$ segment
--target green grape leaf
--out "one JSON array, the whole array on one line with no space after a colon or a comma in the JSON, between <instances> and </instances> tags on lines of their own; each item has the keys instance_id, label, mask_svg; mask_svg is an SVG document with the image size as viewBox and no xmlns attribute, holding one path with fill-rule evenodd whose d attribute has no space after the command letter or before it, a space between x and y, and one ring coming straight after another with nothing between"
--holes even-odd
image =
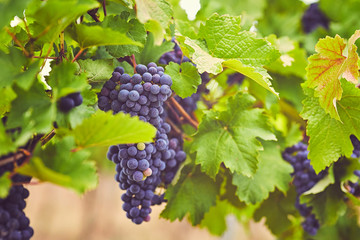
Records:
<instances>
[{"instance_id":1,"label":"green grape leaf","mask_svg":"<svg viewBox=\"0 0 360 240\"><path fill-rule=\"evenodd\" d=\"M151 62L157 62L164 53L168 52L173 50L174 45L175 44L170 41L165 41L160 44L162 45L155 45L154 42L154 37L152 33L149 33L143 50L139 53L135 53L135 57L138 63L147 64Z\"/></svg>"},{"instance_id":2,"label":"green grape leaf","mask_svg":"<svg viewBox=\"0 0 360 240\"><path fill-rule=\"evenodd\" d=\"M176 94L182 98L185 98L190 96L197 91L197 88L200 83L201 85L201 79L199 74L197 71L196 67L194 66L189 62L183 62L180 67L180 65L173 62L171 62L166 66L165 73L167 74L172 78L173 84L171 88L175 91Z\"/></svg>"},{"instance_id":3,"label":"green grape leaf","mask_svg":"<svg viewBox=\"0 0 360 240\"><path fill-rule=\"evenodd\" d=\"M53 94L53 98L56 100L69 94L76 92L80 92L88 87L87 81L86 74L77 75L77 63L64 62L60 64L53 67L49 77L48 78L48 84L51 86Z\"/></svg>"},{"instance_id":4,"label":"green grape leaf","mask_svg":"<svg viewBox=\"0 0 360 240\"><path fill-rule=\"evenodd\" d=\"M225 231L227 228L227 224L226 219L227 215L236 213L236 211L240 211L234 207L226 201L223 201L217 200L216 205L212 206L209 211L205 214L203 219L200 224L200 228L205 228L212 234L217 236L221 236Z\"/></svg>"},{"instance_id":5,"label":"green grape leaf","mask_svg":"<svg viewBox=\"0 0 360 240\"><path fill-rule=\"evenodd\" d=\"M102 26L106 28L106 27L110 28L115 31L122 33L126 33L129 38L140 43L145 44L147 34L144 25L136 19L128 19L129 15L124 12L121 16L110 16L106 17L102 23ZM113 46L105 46L108 53L114 57L118 58L126 56L130 56L136 52L140 52L141 48L139 46L129 45L117 45Z\"/></svg>"},{"instance_id":6,"label":"green grape leaf","mask_svg":"<svg viewBox=\"0 0 360 240\"><path fill-rule=\"evenodd\" d=\"M80 16L84 14L89 10L99 7L100 4L96 1L92 0L69 0L65 1L61 0L53 0L51 1L39 2L37 6L32 10L27 11L28 15L35 19L36 23L35 31L35 35L37 39L41 39L47 42L51 42L58 37L60 33ZM94 35L97 36L96 31L94 31ZM90 35L87 36L92 39Z\"/></svg>"},{"instance_id":7,"label":"green grape leaf","mask_svg":"<svg viewBox=\"0 0 360 240\"><path fill-rule=\"evenodd\" d=\"M225 15L221 16L214 14L200 28L198 35L198 39L191 39L185 36L184 45L192 60L196 65L200 73L206 72L214 74L217 74L223 71L223 67L227 67L239 72L249 77L268 90L276 94L275 90L271 86L270 78L263 66L271 63L277 59L280 55L278 51L268 42L264 39L257 39L254 33L246 31L241 31L240 22L240 17L232 17Z\"/></svg>"},{"instance_id":8,"label":"green grape leaf","mask_svg":"<svg viewBox=\"0 0 360 240\"><path fill-rule=\"evenodd\" d=\"M295 41L291 40L287 37L282 37L277 39L275 35L271 35L266 39L270 42L278 49L281 55L277 60L269 65L268 68L270 71L279 73L283 75L294 75L303 78L307 75L305 69L307 65L307 61L306 57L307 57L305 49L299 47L299 43Z\"/></svg>"},{"instance_id":9,"label":"green grape leaf","mask_svg":"<svg viewBox=\"0 0 360 240\"><path fill-rule=\"evenodd\" d=\"M192 170L193 166L187 165L182 169L180 178L175 185L169 186L165 194L165 197L168 201L165 208L162 212L160 216L173 222L176 219L182 220L186 214L189 214L189 218L193 226L199 224L204 217L204 214L209 211L210 207L216 204L216 195L218 194L220 186L218 182L215 182L205 174L201 172L198 167L193 173Z\"/></svg>"},{"instance_id":10,"label":"green grape leaf","mask_svg":"<svg viewBox=\"0 0 360 240\"><path fill-rule=\"evenodd\" d=\"M132 117L128 114L119 113L115 115L110 112L97 111L94 115L87 119L86 119L70 133L74 135L76 143L79 148L83 148L97 146L106 146L118 144L122 144L142 142L152 142L156 132L156 128L151 125L140 120L136 117Z\"/></svg>"},{"instance_id":11,"label":"green grape leaf","mask_svg":"<svg viewBox=\"0 0 360 240\"><path fill-rule=\"evenodd\" d=\"M9 54L6 54L0 51L0 64L2 67L2 72L0 76L0 88L12 85L14 81L19 86L25 90L29 89L34 81L36 75L39 70L38 61L35 62L28 66L28 59L23 55L22 51L14 47L9 48ZM28 67L26 71L23 70L24 66Z\"/></svg>"},{"instance_id":12,"label":"green grape leaf","mask_svg":"<svg viewBox=\"0 0 360 240\"><path fill-rule=\"evenodd\" d=\"M318 98L314 96L314 91L305 87L305 92L308 96L303 102L304 107L300 115L307 121L307 127L306 131L308 136L310 137L308 150L310 151L308 156L314 169L317 173L329 166L334 162L338 160L340 156L344 155L350 157L353 150L353 146L350 140L350 135L353 134L360 140L360 131L359 129L360 121L358 117L360 113L360 89L355 88L355 85L341 78L341 84L344 92L341 100L337 102L337 109L342 122L338 121L325 112L325 111L320 105Z\"/></svg>"},{"instance_id":13,"label":"green grape leaf","mask_svg":"<svg viewBox=\"0 0 360 240\"><path fill-rule=\"evenodd\" d=\"M29 134L33 134L35 132L42 133L46 133L50 131L55 117L55 106L45 92L43 87L39 82L35 82L29 90L25 92L22 88L13 87L17 97L12 103L12 109L16 109L16 111L10 111L7 122L7 129L15 128L19 127L22 128L22 131L29 130Z\"/></svg>"},{"instance_id":14,"label":"green grape leaf","mask_svg":"<svg viewBox=\"0 0 360 240\"><path fill-rule=\"evenodd\" d=\"M24 165L17 170L19 173L30 176L35 177L41 181L49 182L72 189L81 194L88 190L94 189L97 186L98 180L96 172L95 163L87 160L90 156L90 152L84 150L75 152L70 151L75 147L75 142L72 136L68 136L57 142L52 141L45 146L45 148L39 146L35 149L34 156L30 159L29 163Z\"/></svg>"},{"instance_id":15,"label":"green grape leaf","mask_svg":"<svg viewBox=\"0 0 360 240\"><path fill-rule=\"evenodd\" d=\"M291 165L283 160L281 155L280 148L275 142L263 142L264 147L264 151L260 152L258 167L257 171L252 178L239 174L235 173L233 177L233 184L237 186L237 194L238 198L248 204L254 204L262 201L268 197L270 192L272 192L277 188L284 193L288 190L289 184L292 178L290 174L294 171Z\"/></svg>"},{"instance_id":16,"label":"green grape leaf","mask_svg":"<svg viewBox=\"0 0 360 240\"><path fill-rule=\"evenodd\" d=\"M89 82L103 82L108 80L112 75L112 73L114 69L112 60L102 59L95 60L89 59L85 59L87 60L78 60L77 62L79 65L80 69L79 73L87 73L87 77Z\"/></svg>"},{"instance_id":17,"label":"green grape leaf","mask_svg":"<svg viewBox=\"0 0 360 240\"><path fill-rule=\"evenodd\" d=\"M336 38L328 37L319 40L315 47L317 53L309 57L309 64L307 68L307 81L304 83L307 87L315 89L315 96L319 97L320 106L335 119L340 120L340 118L336 104L337 101L341 99L343 92L339 79L342 77L355 84L357 83L359 74L358 71L359 68L358 63L359 57L356 51L357 49L355 42L360 36L360 30L357 30L351 38L349 39L348 44L338 35L334 37ZM344 52L346 46L348 51Z\"/></svg>"},{"instance_id":18,"label":"green grape leaf","mask_svg":"<svg viewBox=\"0 0 360 240\"><path fill-rule=\"evenodd\" d=\"M10 172L7 172L0 176L0 198L4 199L5 198L6 198L8 194L11 187L12 182L9 176L10 174Z\"/></svg>"},{"instance_id":19,"label":"green grape leaf","mask_svg":"<svg viewBox=\"0 0 360 240\"><path fill-rule=\"evenodd\" d=\"M24 9L26 8L30 1L31 0L2 0L0 3L0 29L9 24L12 19L16 16L22 17Z\"/></svg>"},{"instance_id":20,"label":"green grape leaf","mask_svg":"<svg viewBox=\"0 0 360 240\"><path fill-rule=\"evenodd\" d=\"M71 36L80 46L83 49L90 47L98 46L111 45L132 45L142 47L143 45L139 42L137 42L128 37L125 33L121 33L110 28L104 28L100 26L89 26L81 24L79 25L72 25L68 31Z\"/></svg>"},{"instance_id":21,"label":"green grape leaf","mask_svg":"<svg viewBox=\"0 0 360 240\"><path fill-rule=\"evenodd\" d=\"M170 4L165 0L135 0L137 9L137 18L138 18L140 22L145 23L150 20L155 20L160 23L163 29L167 28L172 16L172 10Z\"/></svg>"},{"instance_id":22,"label":"green grape leaf","mask_svg":"<svg viewBox=\"0 0 360 240\"><path fill-rule=\"evenodd\" d=\"M325 190L319 193L315 194L301 195L300 199L300 203L306 203L307 206L313 207L312 211L316 217L319 221L321 225L331 225L336 223L337 219L341 216L345 214L347 206L344 200L344 194L341 190L338 183L334 184L328 186Z\"/></svg>"},{"instance_id":23,"label":"green grape leaf","mask_svg":"<svg viewBox=\"0 0 360 240\"><path fill-rule=\"evenodd\" d=\"M220 112L211 111L205 115L194 138L192 150L197 152L196 157L196 163L201 165L202 170L210 176L214 178L218 172L222 162L232 172L239 173L252 178L256 171L258 163L259 151L263 149L262 145L257 138L261 138L265 140L276 140L275 136L270 129L267 118L263 113L263 109L252 109L251 107L254 103L255 99L251 96L247 94L243 94L239 93L228 101L228 107L226 111Z\"/></svg>"},{"instance_id":24,"label":"green grape leaf","mask_svg":"<svg viewBox=\"0 0 360 240\"><path fill-rule=\"evenodd\" d=\"M0 88L0 94L1 98L0 107L0 117L3 117L4 114L10 110L10 103L16 98L16 94L15 93L12 89L11 87L2 87L4 88Z\"/></svg>"},{"instance_id":25,"label":"green grape leaf","mask_svg":"<svg viewBox=\"0 0 360 240\"><path fill-rule=\"evenodd\" d=\"M6 134L5 127L4 127L2 122L0 122L0 156L4 155L10 152L12 152L16 150L16 146L12 141L10 137Z\"/></svg>"},{"instance_id":26,"label":"green grape leaf","mask_svg":"<svg viewBox=\"0 0 360 240\"><path fill-rule=\"evenodd\" d=\"M267 219L265 223L271 231L274 234L278 235L285 231L292 226L292 222L289 218L289 215L294 215L298 211L294 207L295 202L296 198L296 193L294 189L291 189L286 196L282 193L278 191L271 193L270 194L269 198L264 201L259 208L255 211L254 216L254 220L258 222L264 217Z\"/></svg>"},{"instance_id":27,"label":"green grape leaf","mask_svg":"<svg viewBox=\"0 0 360 240\"><path fill-rule=\"evenodd\" d=\"M320 228L316 235L315 240L329 240L350 239L357 239L360 234L360 228L358 225L357 215L353 213L357 210L349 208L347 214L344 215L339 218L335 225L329 226L324 226L320 227Z\"/></svg>"},{"instance_id":28,"label":"green grape leaf","mask_svg":"<svg viewBox=\"0 0 360 240\"><path fill-rule=\"evenodd\" d=\"M83 120L89 118L93 113L94 115L95 110L93 106L97 101L97 97L96 93L90 90L90 86L88 86L88 89L81 91L81 95L83 98L83 103L79 106L76 107L72 109L68 112L64 113L60 111L57 112L57 117L56 121L59 127L69 127L73 129L74 128L78 125L82 123Z\"/></svg>"}]
</instances>

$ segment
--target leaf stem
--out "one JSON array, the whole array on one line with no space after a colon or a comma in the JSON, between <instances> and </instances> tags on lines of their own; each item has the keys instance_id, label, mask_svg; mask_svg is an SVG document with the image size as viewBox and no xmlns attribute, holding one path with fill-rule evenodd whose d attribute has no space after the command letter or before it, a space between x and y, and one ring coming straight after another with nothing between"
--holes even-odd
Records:
<instances>
[{"instance_id":1,"label":"leaf stem","mask_svg":"<svg viewBox=\"0 0 360 240\"><path fill-rule=\"evenodd\" d=\"M85 49L86 48L83 48L79 50L79 51L76 55L72 61L73 62L75 62L80 55L82 54Z\"/></svg>"},{"instance_id":2,"label":"leaf stem","mask_svg":"<svg viewBox=\"0 0 360 240\"><path fill-rule=\"evenodd\" d=\"M16 37L16 35L11 32L8 28L9 27L5 27L6 32L10 35L15 43L21 48L23 52L26 56L26 57L30 57L30 53L27 51Z\"/></svg>"},{"instance_id":3,"label":"leaf stem","mask_svg":"<svg viewBox=\"0 0 360 240\"><path fill-rule=\"evenodd\" d=\"M107 1L103 0L102 4L104 15L105 16L107 16L106 6L106 2Z\"/></svg>"},{"instance_id":4,"label":"leaf stem","mask_svg":"<svg viewBox=\"0 0 360 240\"><path fill-rule=\"evenodd\" d=\"M172 105L173 106L177 109L188 122L188 123L196 129L197 129L199 124L198 123L198 122L192 119L188 114L176 100L175 100L172 96L169 100Z\"/></svg>"}]
</instances>

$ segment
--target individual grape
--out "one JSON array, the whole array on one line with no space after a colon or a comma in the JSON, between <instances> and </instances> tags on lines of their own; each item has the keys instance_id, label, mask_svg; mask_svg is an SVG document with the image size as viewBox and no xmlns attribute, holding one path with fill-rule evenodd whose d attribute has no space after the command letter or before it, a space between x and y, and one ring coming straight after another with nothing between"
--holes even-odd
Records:
<instances>
[{"instance_id":1,"label":"individual grape","mask_svg":"<svg viewBox=\"0 0 360 240\"><path fill-rule=\"evenodd\" d=\"M140 97L139 93L135 90L131 90L133 91L130 91L128 96L129 100L134 101L132 102L136 102Z\"/></svg>"},{"instance_id":2,"label":"individual grape","mask_svg":"<svg viewBox=\"0 0 360 240\"><path fill-rule=\"evenodd\" d=\"M139 64L135 67L137 68L135 68L137 73L142 75L147 72L147 67L145 65Z\"/></svg>"},{"instance_id":3,"label":"individual grape","mask_svg":"<svg viewBox=\"0 0 360 240\"><path fill-rule=\"evenodd\" d=\"M71 98L74 102L75 107L81 105L83 101L83 98L80 92L75 92L77 93L73 93L66 96L70 98Z\"/></svg>"},{"instance_id":4,"label":"individual grape","mask_svg":"<svg viewBox=\"0 0 360 240\"><path fill-rule=\"evenodd\" d=\"M60 98L60 99L58 103L59 110L66 113L67 112L68 112L75 107L75 104L73 99L67 97L64 97Z\"/></svg>"},{"instance_id":5,"label":"individual grape","mask_svg":"<svg viewBox=\"0 0 360 240\"><path fill-rule=\"evenodd\" d=\"M124 74L124 68L119 66L120 67L116 67L114 71L115 72L117 72L121 74Z\"/></svg>"}]
</instances>

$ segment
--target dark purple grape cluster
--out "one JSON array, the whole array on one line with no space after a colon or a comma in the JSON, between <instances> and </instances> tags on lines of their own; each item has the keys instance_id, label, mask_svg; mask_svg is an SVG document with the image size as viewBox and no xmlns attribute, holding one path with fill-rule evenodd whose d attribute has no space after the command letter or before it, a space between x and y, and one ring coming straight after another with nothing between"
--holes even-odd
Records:
<instances>
[{"instance_id":1,"label":"dark purple grape cluster","mask_svg":"<svg viewBox=\"0 0 360 240\"><path fill-rule=\"evenodd\" d=\"M177 170L181 162L185 160L186 154L180 150L181 144L172 144L172 138L170 141L168 136L171 131L171 126L165 122L165 116L163 104L172 93L171 87L172 81L170 77L164 73L164 69L158 66L154 63L150 63L146 66L140 64L135 67L137 73L132 76L125 73L123 68L117 67L113 73L111 79L105 83L99 95L98 104L99 108L104 111L113 110L114 114L121 112L130 114L132 116L138 116L140 120L151 123L157 128L157 132L154 143L123 144L110 146L107 155L108 158L116 164L116 169L117 173L115 178L119 183L119 187L126 192L122 195L123 205L123 209L126 213L127 217L137 224L150 220L151 205L157 204L161 204L164 200L163 196L155 194L156 188L163 184L164 187L171 182L175 174L171 174L170 172Z\"/></svg>"},{"instance_id":2,"label":"dark purple grape cluster","mask_svg":"<svg viewBox=\"0 0 360 240\"><path fill-rule=\"evenodd\" d=\"M33 235L33 229L29 226L30 220L26 216L23 210L25 209L26 205L25 199L29 196L29 191L20 184L22 183L30 181L30 177L25 176L18 174L14 174L11 178L13 185L10 189L8 196L4 198L0 198L0 239L19 240L25 240L30 239ZM12 162L4 165L0 167L0 177L6 172L12 172L14 168L14 163ZM25 159L22 158L17 161L21 162Z\"/></svg>"},{"instance_id":3,"label":"dark purple grape cluster","mask_svg":"<svg viewBox=\"0 0 360 240\"><path fill-rule=\"evenodd\" d=\"M309 33L315 30L316 28L321 27L326 28L324 29L329 29L329 20L325 15L320 9L318 3L312 3L307 9L303 15L302 18L302 23L303 29L305 33Z\"/></svg>"},{"instance_id":4,"label":"dark purple grape cluster","mask_svg":"<svg viewBox=\"0 0 360 240\"><path fill-rule=\"evenodd\" d=\"M318 174L316 174L308 158L308 154L307 145L301 142L293 146L286 149L285 150L282 155L284 159L290 163L293 167L295 171L291 174L294 177L293 182L297 192L297 199L295 205L298 210L303 217L305 217L305 221L302 223L303 229L311 235L315 235L320 226L318 221L315 217L315 215L311 213L312 208L305 205L307 204L300 204L299 199L300 195L312 188L315 184L327 175L327 170L322 171Z\"/></svg>"},{"instance_id":5,"label":"dark purple grape cluster","mask_svg":"<svg viewBox=\"0 0 360 240\"><path fill-rule=\"evenodd\" d=\"M190 62L190 59L183 55L183 52L182 52L180 47L179 46L176 42L174 38L171 40L175 45L172 51L167 52L160 57L159 62L161 64L167 65L170 62L174 62L180 65L181 65L182 62Z\"/></svg>"},{"instance_id":6,"label":"dark purple grape cluster","mask_svg":"<svg viewBox=\"0 0 360 240\"><path fill-rule=\"evenodd\" d=\"M83 98L79 91L75 93L73 93L66 95L68 96L63 97L58 100L58 106L59 110L66 113L68 112L75 107L76 107L82 104L83 100Z\"/></svg>"}]
</instances>

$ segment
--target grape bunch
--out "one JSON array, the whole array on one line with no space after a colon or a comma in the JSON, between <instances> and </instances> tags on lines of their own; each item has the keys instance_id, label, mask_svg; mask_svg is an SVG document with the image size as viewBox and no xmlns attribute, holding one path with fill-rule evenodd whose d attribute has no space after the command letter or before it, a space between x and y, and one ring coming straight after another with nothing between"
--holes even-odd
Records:
<instances>
[{"instance_id":1,"label":"grape bunch","mask_svg":"<svg viewBox=\"0 0 360 240\"><path fill-rule=\"evenodd\" d=\"M63 97L58 100L58 106L59 110L66 113L68 112L75 107L76 107L82 104L83 100L82 96L79 91L75 93L73 93L66 95L68 96Z\"/></svg>"},{"instance_id":2,"label":"grape bunch","mask_svg":"<svg viewBox=\"0 0 360 240\"><path fill-rule=\"evenodd\" d=\"M186 155L181 149L182 145L168 137L171 131L171 127L165 120L166 115L163 105L166 100L171 96L172 92L171 88L172 82L171 78L164 73L164 69L158 66L154 63L150 63L146 66L140 64L135 67L136 73L132 76L125 73L123 68L117 67L114 71L110 80L106 82L99 93L98 104L99 108L104 111L112 110L114 114L121 112L130 114L132 116L138 116L140 120L150 123L158 129L153 143L123 144L110 146L106 157L115 163L117 173L115 178L119 183L119 188L126 191L122 196L123 204L123 209L126 213L127 217L137 224L150 220L151 205L160 204L164 201L163 195L159 195L155 194L157 188L162 184L164 187L171 182L181 162L185 161Z\"/></svg>"},{"instance_id":3,"label":"grape bunch","mask_svg":"<svg viewBox=\"0 0 360 240\"><path fill-rule=\"evenodd\" d=\"M25 209L26 205L25 199L29 196L29 191L20 183L29 182L31 177L24 176L19 174L14 174L11 178L13 185L10 189L8 196L4 198L0 198L0 239L13 240L26 240L31 238L33 234L33 229L29 226L30 220L26 216L23 210ZM6 172L12 172L14 168L14 163L10 162L0 167L0 177ZM24 157L18 160L18 164L20 164L24 161Z\"/></svg>"},{"instance_id":4,"label":"grape bunch","mask_svg":"<svg viewBox=\"0 0 360 240\"><path fill-rule=\"evenodd\" d=\"M183 55L183 54L180 47L179 46L175 41L174 37L171 41L175 44L175 45L172 51L167 52L162 55L159 60L159 63L162 64L166 65L170 63L168 62L174 62L180 65L183 62L190 62L190 59Z\"/></svg>"},{"instance_id":5,"label":"grape bunch","mask_svg":"<svg viewBox=\"0 0 360 240\"><path fill-rule=\"evenodd\" d=\"M325 15L320 9L318 3L312 3L305 12L303 16L302 17L302 23L303 29L305 33L309 33L315 30L316 28L321 27L326 28L324 29L329 29L329 20Z\"/></svg>"},{"instance_id":6,"label":"grape bunch","mask_svg":"<svg viewBox=\"0 0 360 240\"><path fill-rule=\"evenodd\" d=\"M243 74L237 72L237 73L232 74L228 76L227 83L229 85L240 84L238 85L242 84L243 81L245 77Z\"/></svg>"},{"instance_id":7,"label":"grape bunch","mask_svg":"<svg viewBox=\"0 0 360 240\"><path fill-rule=\"evenodd\" d=\"M293 146L286 149L285 150L282 155L284 159L290 163L293 167L294 171L292 174L293 178L294 176L293 183L296 189L297 195L296 201L295 205L299 212L305 219L305 220L302 224L303 229L311 235L316 235L317 231L320 226L318 221L315 217L315 215L311 213L312 208L300 203L300 195L312 188L315 184L327 175L327 169L316 174L313 168L310 164L310 160L307 158L308 154L307 145L301 142Z\"/></svg>"}]
</instances>

